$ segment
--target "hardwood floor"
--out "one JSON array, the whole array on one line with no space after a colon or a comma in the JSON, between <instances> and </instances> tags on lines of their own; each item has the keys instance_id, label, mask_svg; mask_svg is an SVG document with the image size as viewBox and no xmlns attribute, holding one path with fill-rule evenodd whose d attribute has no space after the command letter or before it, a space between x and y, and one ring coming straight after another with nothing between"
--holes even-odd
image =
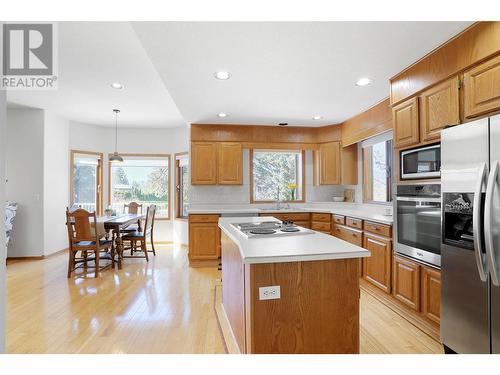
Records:
<instances>
[{"instance_id":1,"label":"hardwood floor","mask_svg":"<svg viewBox=\"0 0 500 375\"><path fill-rule=\"evenodd\" d=\"M97 281L90 272L87 278L81 275L66 279L67 254L62 254L42 260L15 262L7 266L7 353L226 353L227 349L217 320L215 287L219 282L220 275L216 268L189 268L185 248L166 245L157 247L157 257L151 257L150 262L127 259L122 270L111 270L103 272ZM361 353L441 353L441 345L367 293L362 292L361 297L360 339ZM229 353L234 349L228 341Z\"/></svg>"},{"instance_id":2,"label":"hardwood floor","mask_svg":"<svg viewBox=\"0 0 500 375\"><path fill-rule=\"evenodd\" d=\"M143 260L127 259L122 270L109 270L102 273L99 279L80 277L66 278L67 255L63 254L42 260L17 262L7 266L7 353L225 353L225 347L214 311L214 285L219 275L216 268L189 268L185 248L169 246L157 246L157 256L150 259L149 264Z\"/></svg>"}]
</instances>

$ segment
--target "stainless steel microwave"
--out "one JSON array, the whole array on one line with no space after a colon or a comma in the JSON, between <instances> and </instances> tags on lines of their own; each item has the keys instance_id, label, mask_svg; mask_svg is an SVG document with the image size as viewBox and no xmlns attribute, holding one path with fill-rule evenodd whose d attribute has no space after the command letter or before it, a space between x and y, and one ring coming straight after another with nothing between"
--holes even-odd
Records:
<instances>
[{"instance_id":1,"label":"stainless steel microwave","mask_svg":"<svg viewBox=\"0 0 500 375\"><path fill-rule=\"evenodd\" d=\"M429 146L401 151L400 158L401 180L409 179L415 179L438 178L440 177L441 160L440 144L436 144Z\"/></svg>"}]
</instances>

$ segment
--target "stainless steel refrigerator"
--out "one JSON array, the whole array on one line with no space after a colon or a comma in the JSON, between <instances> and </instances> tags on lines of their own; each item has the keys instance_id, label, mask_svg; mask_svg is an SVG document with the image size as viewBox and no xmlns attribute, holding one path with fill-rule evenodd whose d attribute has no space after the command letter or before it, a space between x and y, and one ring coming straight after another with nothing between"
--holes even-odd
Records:
<instances>
[{"instance_id":1,"label":"stainless steel refrigerator","mask_svg":"<svg viewBox=\"0 0 500 375\"><path fill-rule=\"evenodd\" d=\"M500 353L500 278L499 274L500 254L500 114L443 130L441 134L441 153L442 163L441 172L442 194L442 235L441 258L442 277L441 302L441 338L446 352L469 353Z\"/></svg>"}]
</instances>

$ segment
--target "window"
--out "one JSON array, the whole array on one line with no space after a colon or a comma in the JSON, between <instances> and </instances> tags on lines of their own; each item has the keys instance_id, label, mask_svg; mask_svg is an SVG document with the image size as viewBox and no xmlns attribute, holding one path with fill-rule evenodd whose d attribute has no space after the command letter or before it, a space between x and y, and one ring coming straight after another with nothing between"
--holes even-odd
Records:
<instances>
[{"instance_id":1,"label":"window","mask_svg":"<svg viewBox=\"0 0 500 375\"><path fill-rule=\"evenodd\" d=\"M70 172L71 174L70 179L71 193L70 202L72 206L80 207L90 212L96 211L98 214L102 214L102 161L103 157L102 153L79 151L72 150L70 158L71 167Z\"/></svg>"},{"instance_id":2,"label":"window","mask_svg":"<svg viewBox=\"0 0 500 375\"><path fill-rule=\"evenodd\" d=\"M184 218L184 219L188 217L188 213L187 211L189 199L189 158L187 153L175 154L176 171L175 172L175 196L176 214L176 218Z\"/></svg>"},{"instance_id":3,"label":"window","mask_svg":"<svg viewBox=\"0 0 500 375\"><path fill-rule=\"evenodd\" d=\"M303 201L304 185L304 151L298 150L285 150L281 151L273 150L252 150L250 154L251 162L252 166L251 171L251 202L264 202L275 201L279 199L285 201Z\"/></svg>"},{"instance_id":4,"label":"window","mask_svg":"<svg viewBox=\"0 0 500 375\"><path fill-rule=\"evenodd\" d=\"M363 142L362 146L363 154L363 197L365 202L392 202L392 134L384 134L381 136L377 136L370 140Z\"/></svg>"},{"instance_id":5,"label":"window","mask_svg":"<svg viewBox=\"0 0 500 375\"><path fill-rule=\"evenodd\" d=\"M121 155L125 161L121 163L110 163L109 173L110 181L109 201L112 209L116 210L117 214L125 211L124 205L134 201L143 205L143 211L145 214L148 205L153 204L157 205L156 218L169 219L169 173L170 155L144 155L122 154Z\"/></svg>"}]
</instances>

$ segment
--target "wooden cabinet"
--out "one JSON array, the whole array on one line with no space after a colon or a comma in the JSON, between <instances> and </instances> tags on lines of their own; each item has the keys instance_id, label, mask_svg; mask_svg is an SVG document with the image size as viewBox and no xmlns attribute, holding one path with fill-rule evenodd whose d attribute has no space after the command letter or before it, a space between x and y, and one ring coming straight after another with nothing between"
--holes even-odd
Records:
<instances>
[{"instance_id":1,"label":"wooden cabinet","mask_svg":"<svg viewBox=\"0 0 500 375\"><path fill-rule=\"evenodd\" d=\"M219 215L189 215L189 261L198 261L217 260L220 256L220 230L218 226L218 221Z\"/></svg>"},{"instance_id":2,"label":"wooden cabinet","mask_svg":"<svg viewBox=\"0 0 500 375\"><path fill-rule=\"evenodd\" d=\"M341 225L335 224L334 226L333 235L336 237L353 244L357 246L363 247L363 232L359 230L349 228Z\"/></svg>"},{"instance_id":3,"label":"wooden cabinet","mask_svg":"<svg viewBox=\"0 0 500 375\"><path fill-rule=\"evenodd\" d=\"M333 214L332 217L333 222L335 222L337 224L345 225L345 216Z\"/></svg>"},{"instance_id":4,"label":"wooden cabinet","mask_svg":"<svg viewBox=\"0 0 500 375\"><path fill-rule=\"evenodd\" d=\"M371 233L378 235L387 237L391 237L392 235L392 227L389 225L378 223L368 221L364 221L363 226L364 230Z\"/></svg>"},{"instance_id":5,"label":"wooden cabinet","mask_svg":"<svg viewBox=\"0 0 500 375\"><path fill-rule=\"evenodd\" d=\"M357 229L362 229L363 227L363 221L360 219L350 217L346 217L346 225Z\"/></svg>"},{"instance_id":6,"label":"wooden cabinet","mask_svg":"<svg viewBox=\"0 0 500 375\"><path fill-rule=\"evenodd\" d=\"M426 318L440 325L440 308L441 286L441 275L440 271L426 266L421 266L421 312Z\"/></svg>"},{"instance_id":7,"label":"wooden cabinet","mask_svg":"<svg viewBox=\"0 0 500 375\"><path fill-rule=\"evenodd\" d=\"M319 170L320 184L325 185L332 185L341 183L341 159L340 151L341 147L340 142L330 142L321 144L319 148Z\"/></svg>"},{"instance_id":8,"label":"wooden cabinet","mask_svg":"<svg viewBox=\"0 0 500 375\"><path fill-rule=\"evenodd\" d=\"M422 142L436 140L440 140L440 131L447 125L452 125L460 123L459 94L459 87L460 83L458 75L453 78L439 84L427 90L420 95L420 132Z\"/></svg>"},{"instance_id":9,"label":"wooden cabinet","mask_svg":"<svg viewBox=\"0 0 500 375\"><path fill-rule=\"evenodd\" d=\"M241 143L225 142L191 142L191 185L241 185L243 182L242 167L243 151Z\"/></svg>"},{"instance_id":10,"label":"wooden cabinet","mask_svg":"<svg viewBox=\"0 0 500 375\"><path fill-rule=\"evenodd\" d=\"M394 276L393 285L393 296L398 300L415 311L419 311L420 305L420 273L418 264L398 256L394 256L394 265L393 272Z\"/></svg>"},{"instance_id":11,"label":"wooden cabinet","mask_svg":"<svg viewBox=\"0 0 500 375\"><path fill-rule=\"evenodd\" d=\"M393 131L394 147L397 148L413 145L419 143L419 123L418 102L418 98L415 97L399 104L393 107Z\"/></svg>"},{"instance_id":12,"label":"wooden cabinet","mask_svg":"<svg viewBox=\"0 0 500 375\"><path fill-rule=\"evenodd\" d=\"M356 142L355 144L345 147L341 147L341 185L358 185L358 146Z\"/></svg>"},{"instance_id":13,"label":"wooden cabinet","mask_svg":"<svg viewBox=\"0 0 500 375\"><path fill-rule=\"evenodd\" d=\"M196 185L215 185L217 182L217 143L211 142L191 142L191 184Z\"/></svg>"},{"instance_id":14,"label":"wooden cabinet","mask_svg":"<svg viewBox=\"0 0 500 375\"><path fill-rule=\"evenodd\" d=\"M363 240L363 247L371 252L371 256L363 259L363 278L381 289L387 293L390 293L391 289L391 273L392 251L392 242L390 238L387 238L370 234L365 232Z\"/></svg>"},{"instance_id":15,"label":"wooden cabinet","mask_svg":"<svg viewBox=\"0 0 500 375\"><path fill-rule=\"evenodd\" d=\"M494 111L500 110L500 55L469 70L464 73L464 114L465 118L471 118Z\"/></svg>"},{"instance_id":16,"label":"wooden cabinet","mask_svg":"<svg viewBox=\"0 0 500 375\"><path fill-rule=\"evenodd\" d=\"M240 185L243 183L242 170L243 161L242 163L243 152L241 143L236 143L224 142L218 144L218 160L217 183L220 185Z\"/></svg>"}]
</instances>

